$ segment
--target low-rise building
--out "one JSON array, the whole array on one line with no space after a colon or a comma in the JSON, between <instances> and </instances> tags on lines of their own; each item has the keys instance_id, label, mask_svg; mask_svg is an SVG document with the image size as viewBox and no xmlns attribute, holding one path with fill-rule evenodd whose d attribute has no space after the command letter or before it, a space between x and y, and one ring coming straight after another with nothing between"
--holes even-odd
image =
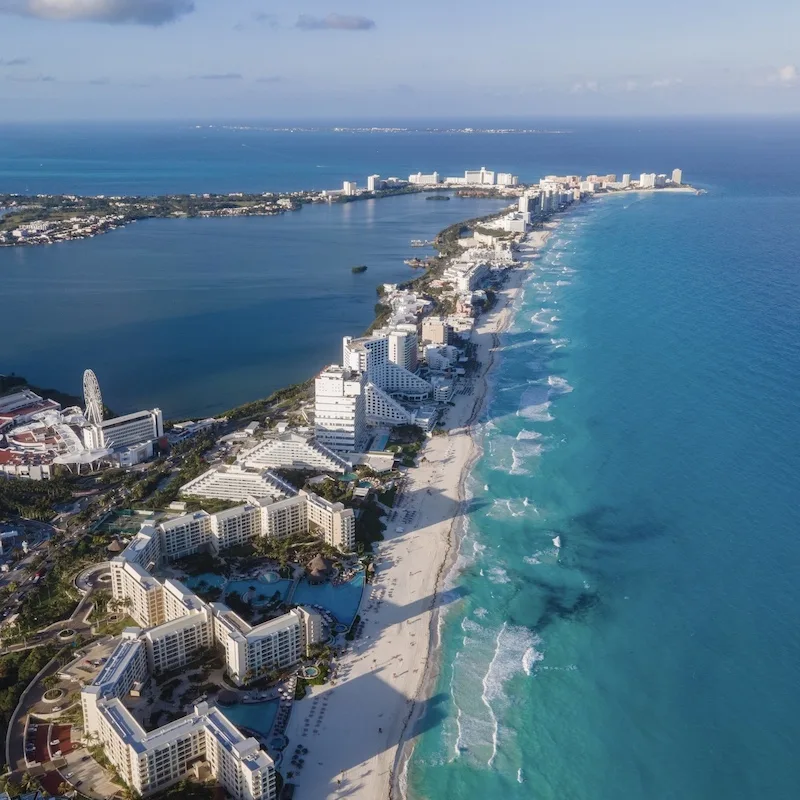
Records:
<instances>
[{"instance_id":1,"label":"low-rise building","mask_svg":"<svg viewBox=\"0 0 800 800\"><path fill-rule=\"evenodd\" d=\"M181 487L180 493L185 496L201 497L244 502L250 497L285 497L295 494L296 490L276 475L265 470L260 472L246 469L239 464L215 466Z\"/></svg>"},{"instance_id":2,"label":"low-rise building","mask_svg":"<svg viewBox=\"0 0 800 800\"><path fill-rule=\"evenodd\" d=\"M241 454L240 461L246 467L258 470L280 468L311 470L323 472L344 473L350 469L350 463L327 447L313 439L293 432L285 432L266 439L255 447Z\"/></svg>"}]
</instances>

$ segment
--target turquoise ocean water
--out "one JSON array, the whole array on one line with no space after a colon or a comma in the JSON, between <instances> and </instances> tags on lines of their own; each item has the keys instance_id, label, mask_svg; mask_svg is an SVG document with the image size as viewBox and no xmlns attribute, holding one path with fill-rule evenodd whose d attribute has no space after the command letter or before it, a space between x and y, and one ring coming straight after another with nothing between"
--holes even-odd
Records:
<instances>
[{"instance_id":1,"label":"turquoise ocean water","mask_svg":"<svg viewBox=\"0 0 800 800\"><path fill-rule=\"evenodd\" d=\"M344 178L435 169L446 173L486 164L532 180L553 172L683 170L687 179L710 190L706 196L623 197L588 204L564 218L533 270L492 379L492 397L480 430L483 455L471 478L472 502L452 586L459 591L442 624L443 656L435 711L427 715L406 780L414 799L673 800L795 798L800 781L796 744L800 731L798 596L800 514L795 500L800 468L800 126L796 120L702 121L548 124L572 132L549 136L348 135L186 130L166 128L0 128L0 189L93 192L215 191L332 186ZM22 370L36 381L78 390L80 369L94 365L119 411L161 402L168 414L210 412L286 382L290 363L298 380L338 353L337 337L370 322L375 283L404 275L405 243L432 213L451 213L455 203L423 203L398 219L389 201L376 203L372 225L351 224L322 210L312 226L302 213L273 220L149 223L89 241L30 251L0 251L0 295L3 300L0 371ZM286 318L302 336L279 339L272 332ZM352 263L370 263L366 275L350 276ZM297 269L302 280L287 282L287 268ZM367 204L355 204L352 213L367 215Z\"/></svg>"},{"instance_id":2,"label":"turquoise ocean water","mask_svg":"<svg viewBox=\"0 0 800 800\"><path fill-rule=\"evenodd\" d=\"M800 197L773 196L766 185L746 191L720 189L702 197L672 195L616 197L590 204L564 218L533 270L513 326L505 337L481 438L484 453L471 480L472 502L453 585L466 595L445 616L436 718L430 713L407 775L413 798L541 798L545 800L681 800L797 797L800 768L791 753L800 733L800 693L797 688L800 519L795 498L800 466L800 278L796 258Z\"/></svg>"}]
</instances>

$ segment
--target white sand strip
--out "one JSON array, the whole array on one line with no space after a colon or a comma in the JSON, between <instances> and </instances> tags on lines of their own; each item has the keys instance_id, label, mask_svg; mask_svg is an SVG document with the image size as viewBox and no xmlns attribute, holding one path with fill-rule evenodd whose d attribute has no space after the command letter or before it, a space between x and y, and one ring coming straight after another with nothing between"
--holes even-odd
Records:
<instances>
[{"instance_id":1,"label":"white sand strip","mask_svg":"<svg viewBox=\"0 0 800 800\"><path fill-rule=\"evenodd\" d=\"M295 704L287 732L290 742L285 754L290 757L298 743L309 749L299 773L286 763L281 770L296 787L296 800L345 797L355 800L379 800L393 795L393 776L403 765L413 743L407 739L431 695L436 673L436 611L443 583L456 554L458 526L464 495L464 480L478 453L471 435L471 425L479 418L486 395L486 377L493 364L498 334L510 324L513 304L528 270L522 266L512 271L494 309L480 320L473 334L481 369L472 377L470 390L456 396L444 422L451 434L431 438L422 452L419 466L408 470L407 479L382 543L376 547L376 582L365 589L360 612L365 629L337 664L335 682L314 689L307 698ZM554 223L528 235L525 245L542 246ZM400 743L408 744L400 757Z\"/></svg>"}]
</instances>

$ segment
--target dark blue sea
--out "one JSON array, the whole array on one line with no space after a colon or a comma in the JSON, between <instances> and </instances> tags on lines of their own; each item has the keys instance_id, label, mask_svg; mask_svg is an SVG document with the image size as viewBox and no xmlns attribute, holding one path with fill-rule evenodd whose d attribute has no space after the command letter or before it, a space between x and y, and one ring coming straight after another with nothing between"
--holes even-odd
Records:
<instances>
[{"instance_id":1,"label":"dark blue sea","mask_svg":"<svg viewBox=\"0 0 800 800\"><path fill-rule=\"evenodd\" d=\"M129 192L279 189L337 185L341 179L435 169L445 173L486 165L533 180L547 173L668 171L676 167L707 195L617 196L592 202L563 218L531 272L513 326L505 336L481 435L483 455L475 471L452 598L442 629L442 668L406 779L412 798L586 800L790 800L799 787L800 694L798 690L800 575L800 270L800 125L795 121L690 121L542 124L568 133L533 135L275 133L167 126L128 128L0 128L0 188L21 191ZM338 355L338 336L369 324L377 283L406 276L407 243L479 208L468 200L437 203L402 198L303 211L276 219L149 222L91 240L43 249L0 250L3 320L0 371L22 371L35 381L77 389L82 368L94 366L116 409L159 403L169 415L209 413L310 374ZM350 275L356 262L370 265L365 275Z\"/></svg>"}]
</instances>

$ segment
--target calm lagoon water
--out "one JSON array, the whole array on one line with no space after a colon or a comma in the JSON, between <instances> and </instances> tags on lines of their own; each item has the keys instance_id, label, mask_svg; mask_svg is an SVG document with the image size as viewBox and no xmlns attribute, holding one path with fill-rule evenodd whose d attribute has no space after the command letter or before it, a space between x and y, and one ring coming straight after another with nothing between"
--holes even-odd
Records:
<instances>
[{"instance_id":1,"label":"calm lagoon water","mask_svg":"<svg viewBox=\"0 0 800 800\"><path fill-rule=\"evenodd\" d=\"M408 280L415 273L402 261L421 252L410 247L411 238L430 239L448 224L503 208L505 202L454 198L449 202L426 202L423 196L411 195L345 204L312 206L280 217L144 221L93 239L34 248L0 248L0 273L4 302L4 331L0 370L24 375L34 383L79 393L83 370L91 366L98 376L106 403L119 414L157 405L168 418L207 416L260 397L286 385L308 379L323 366L341 358L341 336L361 333L373 320L378 284ZM366 263L368 272L353 275L351 266Z\"/></svg>"}]
</instances>

